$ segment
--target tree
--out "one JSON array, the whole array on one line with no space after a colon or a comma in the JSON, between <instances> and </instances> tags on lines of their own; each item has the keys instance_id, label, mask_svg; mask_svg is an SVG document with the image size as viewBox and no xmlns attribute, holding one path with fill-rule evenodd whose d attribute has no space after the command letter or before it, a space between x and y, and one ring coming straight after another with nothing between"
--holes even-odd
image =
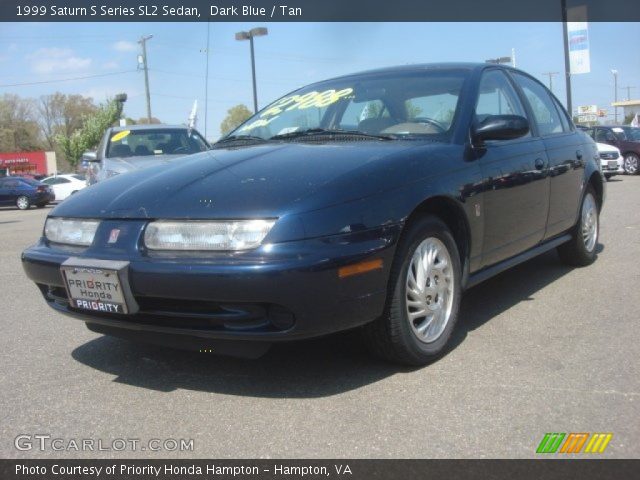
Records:
<instances>
[{"instance_id":1,"label":"tree","mask_svg":"<svg viewBox=\"0 0 640 480\"><path fill-rule=\"evenodd\" d=\"M115 124L119 119L122 113L122 103L113 99L104 104L101 104L93 114L89 115L84 118L82 127L69 135L62 134L56 135L56 141L70 165L75 166L78 162L85 151L96 148L100 141L106 129Z\"/></svg>"},{"instance_id":2,"label":"tree","mask_svg":"<svg viewBox=\"0 0 640 480\"><path fill-rule=\"evenodd\" d=\"M57 135L71 136L73 132L81 128L85 117L96 112L97 108L91 98L78 95L67 95L57 92L53 94L40 97L38 107L40 115L39 121L41 130L45 140L50 148L55 147L55 139Z\"/></svg>"},{"instance_id":3,"label":"tree","mask_svg":"<svg viewBox=\"0 0 640 480\"><path fill-rule=\"evenodd\" d=\"M35 115L33 101L27 99L23 99L16 95L10 94L4 94L0 99L0 151L28 151L37 150L42 148L42 143L40 138L38 126Z\"/></svg>"},{"instance_id":4,"label":"tree","mask_svg":"<svg viewBox=\"0 0 640 480\"><path fill-rule=\"evenodd\" d=\"M155 117L151 117L151 121L146 117L141 117L134 123L141 124L160 124L162 123L159 119Z\"/></svg>"},{"instance_id":5,"label":"tree","mask_svg":"<svg viewBox=\"0 0 640 480\"><path fill-rule=\"evenodd\" d=\"M225 135L234 129L242 123L253 115L251 111L243 104L239 104L229 109L225 118L222 122L220 126L221 135Z\"/></svg>"}]
</instances>

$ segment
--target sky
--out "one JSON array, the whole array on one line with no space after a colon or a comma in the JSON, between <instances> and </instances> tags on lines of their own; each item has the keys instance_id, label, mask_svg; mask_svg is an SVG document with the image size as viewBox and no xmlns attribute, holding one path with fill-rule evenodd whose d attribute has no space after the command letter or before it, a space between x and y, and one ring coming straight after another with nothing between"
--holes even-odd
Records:
<instances>
[{"instance_id":1,"label":"sky","mask_svg":"<svg viewBox=\"0 0 640 480\"><path fill-rule=\"evenodd\" d=\"M90 96L99 103L121 92L127 93L125 116L137 119L146 115L144 76L137 68L138 40L143 35L154 35L147 43L152 115L165 123L186 123L194 101L198 101L198 130L205 133L205 80L207 53L207 31L209 27L209 66L206 129L207 139L214 140L220 136L219 127L229 108L241 103L251 108L253 104L249 42L235 40L235 33L258 26L268 27L269 35L255 39L258 104L262 107L297 87L339 75L386 66L449 61L479 61L509 55L515 49L516 65L549 85L549 78L544 72L564 72L562 23L261 23L195 23L0 23L0 95L7 93L33 98L57 92ZM631 86L631 99L640 99L640 23L590 23L591 73L572 76L573 106L595 104L613 114L614 84L612 69L618 70L618 100L628 99L626 86ZM566 105L564 75L553 76L553 92ZM94 75L99 77L69 80Z\"/></svg>"}]
</instances>

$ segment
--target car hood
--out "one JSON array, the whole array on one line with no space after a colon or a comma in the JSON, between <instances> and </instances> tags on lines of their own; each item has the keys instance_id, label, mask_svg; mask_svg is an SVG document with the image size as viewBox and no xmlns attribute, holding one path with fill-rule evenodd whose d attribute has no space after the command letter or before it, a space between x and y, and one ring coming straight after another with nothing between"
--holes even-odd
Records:
<instances>
[{"instance_id":1,"label":"car hood","mask_svg":"<svg viewBox=\"0 0 640 480\"><path fill-rule=\"evenodd\" d=\"M287 213L306 211L366 196L389 186L390 177L402 178L402 166L392 161L396 158L407 159L406 151L415 150L417 142L383 141L364 141L335 144L324 144L280 143L209 151L185 157L180 161L119 175L83 190L55 209L51 215L90 218L172 218L177 219L198 218L202 219L221 218L275 218ZM383 171L372 166L381 163L387 165Z\"/></svg>"},{"instance_id":2,"label":"car hood","mask_svg":"<svg viewBox=\"0 0 640 480\"><path fill-rule=\"evenodd\" d=\"M619 153L619 149L616 147L606 144L600 143L596 143L598 151L601 152L615 152Z\"/></svg>"}]
</instances>

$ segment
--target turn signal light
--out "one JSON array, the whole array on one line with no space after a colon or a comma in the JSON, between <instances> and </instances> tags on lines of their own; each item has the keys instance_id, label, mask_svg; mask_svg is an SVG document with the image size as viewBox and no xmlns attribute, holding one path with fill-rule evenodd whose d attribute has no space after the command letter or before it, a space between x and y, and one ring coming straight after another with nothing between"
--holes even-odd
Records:
<instances>
[{"instance_id":1,"label":"turn signal light","mask_svg":"<svg viewBox=\"0 0 640 480\"><path fill-rule=\"evenodd\" d=\"M349 265L339 268L338 273L339 278L343 278L364 273L368 272L373 270L382 269L383 265L382 259L375 259L361 262Z\"/></svg>"}]
</instances>

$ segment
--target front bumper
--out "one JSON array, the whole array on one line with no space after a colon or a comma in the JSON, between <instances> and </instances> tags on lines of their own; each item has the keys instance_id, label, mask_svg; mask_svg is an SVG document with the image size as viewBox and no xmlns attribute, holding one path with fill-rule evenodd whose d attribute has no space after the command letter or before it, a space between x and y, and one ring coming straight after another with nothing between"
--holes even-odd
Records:
<instances>
[{"instance_id":1,"label":"front bumper","mask_svg":"<svg viewBox=\"0 0 640 480\"><path fill-rule=\"evenodd\" d=\"M622 157L617 158L619 159L611 160L612 164L609 164L610 160L601 160L601 167L602 173L608 176L611 176L624 173L624 170Z\"/></svg>"},{"instance_id":2,"label":"front bumper","mask_svg":"<svg viewBox=\"0 0 640 480\"><path fill-rule=\"evenodd\" d=\"M386 297L386 286L400 226L394 225L363 232L263 246L253 251L240 253L182 254L159 254L146 251L139 243L145 222L104 220L101 224L92 247L81 249L51 244L44 238L23 253L22 262L27 276L36 283L48 304L57 311L84 321L94 330L151 342L195 349L207 348L218 340L274 342L319 336L355 327L373 320L382 314ZM131 315L84 311L70 307L59 266L70 257L129 261L128 278L132 293L141 309ZM383 259L383 268L340 279L338 268L368 259ZM113 227L122 230L117 245L107 244L108 235Z\"/></svg>"}]
</instances>

